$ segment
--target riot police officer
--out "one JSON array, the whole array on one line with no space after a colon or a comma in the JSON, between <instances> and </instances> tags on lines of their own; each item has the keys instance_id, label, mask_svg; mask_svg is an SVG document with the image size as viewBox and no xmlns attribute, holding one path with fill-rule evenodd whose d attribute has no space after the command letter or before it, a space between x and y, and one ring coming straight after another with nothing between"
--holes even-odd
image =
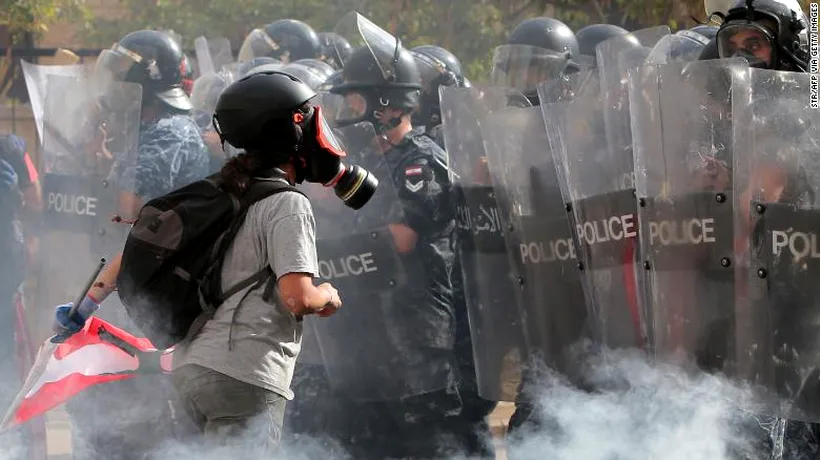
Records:
<instances>
[{"instance_id":1,"label":"riot police officer","mask_svg":"<svg viewBox=\"0 0 820 460\"><path fill-rule=\"evenodd\" d=\"M756 0L752 1L738 0L724 13L715 13L724 18L716 37L720 58L741 57L747 58L751 66L776 70L807 72L809 56L808 44L808 22L802 10L796 10L780 0Z\"/></svg>"},{"instance_id":2,"label":"riot police officer","mask_svg":"<svg viewBox=\"0 0 820 460\"><path fill-rule=\"evenodd\" d=\"M456 87L464 87L467 83L463 76L461 64L454 54L441 47L433 45L421 45L410 50L416 62L422 81L422 88L419 108L413 115L412 121L415 126L425 126L427 135L433 139L442 149L444 144L440 131L441 121L441 111L439 99L439 86Z\"/></svg>"},{"instance_id":3,"label":"riot police officer","mask_svg":"<svg viewBox=\"0 0 820 460\"><path fill-rule=\"evenodd\" d=\"M356 49L344 63L341 83L334 85L329 91L344 97L346 110L337 112L336 123L342 127L362 123L373 124L380 147L361 161L385 183L395 187L398 202L382 205L391 209L387 212L376 205L363 208L355 225L362 225L365 220L386 220L392 242L410 281L405 289L384 293L385 327L389 328L385 342L368 346L391 350L384 363L372 362L372 369L391 368L378 384L368 386L377 389L384 397L377 400L364 401L339 393L339 398L348 399L350 419L343 440L355 458L442 458L453 451L468 450L464 438L473 426L461 417L462 406L458 385L458 365L454 350L457 315L454 311L450 275L453 265L452 236L454 228L454 212L449 197L449 183L444 152L420 129L412 126L412 112L418 108L421 79L413 57L395 38L357 13L351 13L344 21L351 20L367 45ZM370 338L353 336L348 332L346 341L362 341Z\"/></svg>"}]
</instances>

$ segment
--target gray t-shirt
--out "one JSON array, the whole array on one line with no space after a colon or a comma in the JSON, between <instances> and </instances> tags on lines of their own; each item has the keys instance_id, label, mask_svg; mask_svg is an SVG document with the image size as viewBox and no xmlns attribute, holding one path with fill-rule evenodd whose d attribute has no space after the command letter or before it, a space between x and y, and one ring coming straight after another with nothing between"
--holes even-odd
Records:
<instances>
[{"instance_id":1,"label":"gray t-shirt","mask_svg":"<svg viewBox=\"0 0 820 460\"><path fill-rule=\"evenodd\" d=\"M174 368L189 364L200 365L247 383L271 390L289 399L294 398L290 387L297 357L300 351L303 325L288 309L277 302L268 303L263 300L264 286L256 289L248 288L234 295L218 308L214 316L193 339L187 339L177 346L174 356ZM293 192L281 192L252 205L224 261L222 276L223 289L227 289L270 264L277 277L290 273L307 273L317 277L318 267L315 239L315 223L310 202L303 195Z\"/></svg>"}]
</instances>

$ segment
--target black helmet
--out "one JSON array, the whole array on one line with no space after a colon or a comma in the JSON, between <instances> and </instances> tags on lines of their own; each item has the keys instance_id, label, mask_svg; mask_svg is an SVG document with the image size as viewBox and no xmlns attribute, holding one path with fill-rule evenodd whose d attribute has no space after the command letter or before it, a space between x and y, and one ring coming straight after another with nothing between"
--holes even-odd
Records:
<instances>
[{"instance_id":1,"label":"black helmet","mask_svg":"<svg viewBox=\"0 0 820 460\"><path fill-rule=\"evenodd\" d=\"M143 89L143 97L153 96L174 109L188 111L192 108L188 95L183 91L184 55L178 43L165 33L153 30L142 30L127 34L109 50L103 51L97 61L96 68L110 73L114 79L140 84Z\"/></svg>"},{"instance_id":2,"label":"black helmet","mask_svg":"<svg viewBox=\"0 0 820 460\"><path fill-rule=\"evenodd\" d=\"M214 125L223 140L240 149L263 149L280 146L285 147L284 142L271 133L288 132L288 128L294 125L294 115L302 106L316 95L315 91L294 77L277 71L252 73L228 87L218 99L214 116Z\"/></svg>"},{"instance_id":3,"label":"black helmet","mask_svg":"<svg viewBox=\"0 0 820 460\"><path fill-rule=\"evenodd\" d=\"M309 25L301 21L290 19L282 19L267 25L260 29L254 29L246 38L240 50L238 60L242 62L251 60L258 57L270 57L286 63L301 59L318 58L321 48L317 34Z\"/></svg>"},{"instance_id":4,"label":"black helmet","mask_svg":"<svg viewBox=\"0 0 820 460\"><path fill-rule=\"evenodd\" d=\"M736 0L726 14L716 14L724 18L717 35L718 48L721 57L725 58L739 56L747 58L752 66L779 70L808 72L809 49L808 36L808 22L802 10L796 9L780 0ZM746 39L741 43L737 43L738 34L745 34ZM766 52L766 48L770 49L768 60L762 57Z\"/></svg>"},{"instance_id":5,"label":"black helmet","mask_svg":"<svg viewBox=\"0 0 820 460\"><path fill-rule=\"evenodd\" d=\"M439 86L454 87L463 87L464 78L461 74L461 67L456 57L441 47L426 45L414 48L410 51L414 58L421 77L422 87L419 109L413 115L413 124L431 127L441 124L439 93Z\"/></svg>"},{"instance_id":6,"label":"black helmet","mask_svg":"<svg viewBox=\"0 0 820 460\"><path fill-rule=\"evenodd\" d=\"M390 107L410 112L419 106L419 94L422 87L420 75L412 54L401 46L400 40L393 38L393 42L382 46L363 46L354 51L345 63L342 70L343 82L330 88L331 93L346 95L354 93L361 97L364 112L352 113L348 117L337 116L336 121L341 125L363 122L370 122L378 130L382 131L392 129L399 121L398 119L384 125L375 114L382 108Z\"/></svg>"},{"instance_id":7,"label":"black helmet","mask_svg":"<svg viewBox=\"0 0 820 460\"><path fill-rule=\"evenodd\" d=\"M565 24L557 19L545 17L539 17L524 21L514 28L509 37L507 44L512 45L527 45L541 48L553 51L559 53L564 53L569 52L571 56L577 56L579 53L579 45L577 40L571 29Z\"/></svg>"},{"instance_id":8,"label":"black helmet","mask_svg":"<svg viewBox=\"0 0 820 460\"><path fill-rule=\"evenodd\" d=\"M434 57L443 63L447 69L463 79L463 75L461 63L455 55L446 49L435 45L422 45L412 48L411 51L421 53L428 56Z\"/></svg>"},{"instance_id":9,"label":"black helmet","mask_svg":"<svg viewBox=\"0 0 820 460\"><path fill-rule=\"evenodd\" d=\"M687 30L697 33L711 40L715 38L720 27L716 25L704 24L693 27Z\"/></svg>"},{"instance_id":10,"label":"black helmet","mask_svg":"<svg viewBox=\"0 0 820 460\"><path fill-rule=\"evenodd\" d=\"M280 71L296 77L314 90L318 90L322 86L329 76L333 74L333 69L329 64L316 60L300 60L281 67ZM326 68L317 67L315 63L323 64ZM307 61L314 61L313 63Z\"/></svg>"},{"instance_id":11,"label":"black helmet","mask_svg":"<svg viewBox=\"0 0 820 460\"><path fill-rule=\"evenodd\" d=\"M318 33L320 48L319 59L329 64L335 69L341 69L344 62L349 58L353 51L353 49L349 42L338 34L331 32Z\"/></svg>"},{"instance_id":12,"label":"black helmet","mask_svg":"<svg viewBox=\"0 0 820 460\"><path fill-rule=\"evenodd\" d=\"M612 37L628 34L627 30L617 26L609 24L593 24L580 29L575 35L579 48L579 54L594 57L596 56L596 48L598 44Z\"/></svg>"}]
</instances>

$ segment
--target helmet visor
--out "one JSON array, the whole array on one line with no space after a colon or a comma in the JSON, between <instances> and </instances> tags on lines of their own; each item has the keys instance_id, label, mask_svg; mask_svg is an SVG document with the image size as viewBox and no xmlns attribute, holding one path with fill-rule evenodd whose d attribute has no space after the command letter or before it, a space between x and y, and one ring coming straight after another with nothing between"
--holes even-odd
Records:
<instances>
[{"instance_id":1,"label":"helmet visor","mask_svg":"<svg viewBox=\"0 0 820 460\"><path fill-rule=\"evenodd\" d=\"M273 57L279 49L281 47L261 29L254 29L246 38L241 47L238 56L237 61L241 63L250 61L256 58L263 57ZM285 60L283 55L281 59Z\"/></svg>"},{"instance_id":2,"label":"helmet visor","mask_svg":"<svg viewBox=\"0 0 820 460\"><path fill-rule=\"evenodd\" d=\"M742 57L746 58L752 67L771 66L776 43L770 32L756 23L744 22L733 24L726 24L718 31L717 40L720 58Z\"/></svg>"}]
</instances>

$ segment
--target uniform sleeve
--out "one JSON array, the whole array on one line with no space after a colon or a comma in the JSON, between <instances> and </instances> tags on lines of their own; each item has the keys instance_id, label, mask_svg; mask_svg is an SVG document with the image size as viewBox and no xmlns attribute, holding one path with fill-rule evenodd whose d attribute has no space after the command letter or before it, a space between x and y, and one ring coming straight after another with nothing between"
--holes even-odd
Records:
<instances>
[{"instance_id":1,"label":"uniform sleeve","mask_svg":"<svg viewBox=\"0 0 820 460\"><path fill-rule=\"evenodd\" d=\"M209 167L207 155L199 133L192 121L188 123L180 123L169 120L164 120L141 137L136 158L118 157L112 172L115 181L120 188L131 191L142 198L151 198L162 195L207 176Z\"/></svg>"},{"instance_id":2,"label":"uniform sleeve","mask_svg":"<svg viewBox=\"0 0 820 460\"><path fill-rule=\"evenodd\" d=\"M437 165L433 164L434 160L427 158L417 158L404 164L397 173L397 184L399 197L403 208L403 222L418 233L423 234L434 234L444 230L452 223L455 216L449 197L449 185L440 174L436 174Z\"/></svg>"},{"instance_id":3,"label":"uniform sleeve","mask_svg":"<svg viewBox=\"0 0 820 460\"><path fill-rule=\"evenodd\" d=\"M300 194L292 192L284 192L276 197L281 199L276 207L268 211L267 217L263 222L269 261L272 269L276 275L277 279L289 273L307 273L314 277L318 276L318 265L315 230L315 221L309 201Z\"/></svg>"},{"instance_id":4,"label":"uniform sleeve","mask_svg":"<svg viewBox=\"0 0 820 460\"><path fill-rule=\"evenodd\" d=\"M2 159L11 165L18 177L18 187L21 191L26 189L32 185L31 177L25 159L27 155L25 151L25 142L16 135L9 135L0 141L2 143L0 151L2 151Z\"/></svg>"}]
</instances>

